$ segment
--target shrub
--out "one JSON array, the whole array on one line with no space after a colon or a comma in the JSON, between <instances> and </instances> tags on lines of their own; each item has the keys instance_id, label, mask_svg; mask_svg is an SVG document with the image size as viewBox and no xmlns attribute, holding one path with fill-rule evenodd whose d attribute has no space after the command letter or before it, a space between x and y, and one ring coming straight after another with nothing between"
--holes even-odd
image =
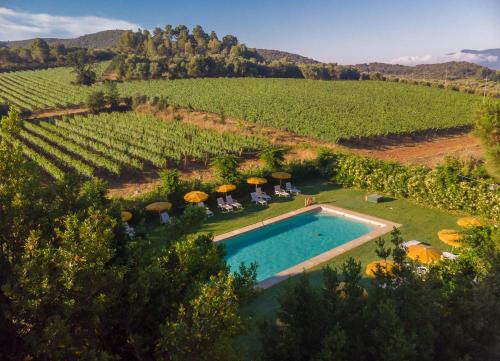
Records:
<instances>
[{"instance_id":1,"label":"shrub","mask_svg":"<svg viewBox=\"0 0 500 361\"><path fill-rule=\"evenodd\" d=\"M91 113L97 113L104 108L106 104L106 100L104 92L100 91L96 91L91 93L90 93L88 97L87 98L86 104L88 108Z\"/></svg>"}]
</instances>

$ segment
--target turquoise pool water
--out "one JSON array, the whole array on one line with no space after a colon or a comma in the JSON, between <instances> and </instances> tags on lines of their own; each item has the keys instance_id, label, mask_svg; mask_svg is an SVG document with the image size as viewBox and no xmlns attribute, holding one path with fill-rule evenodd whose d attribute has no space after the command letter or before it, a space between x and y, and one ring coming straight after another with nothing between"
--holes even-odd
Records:
<instances>
[{"instance_id":1,"label":"turquoise pool water","mask_svg":"<svg viewBox=\"0 0 500 361\"><path fill-rule=\"evenodd\" d=\"M375 227L368 224L336 216L328 212L310 212L295 216L231 238L223 241L227 253L226 260L231 269L236 271L242 262L248 265L252 262L257 262L258 266L257 275L257 281L260 281L338 246L371 232Z\"/></svg>"}]
</instances>

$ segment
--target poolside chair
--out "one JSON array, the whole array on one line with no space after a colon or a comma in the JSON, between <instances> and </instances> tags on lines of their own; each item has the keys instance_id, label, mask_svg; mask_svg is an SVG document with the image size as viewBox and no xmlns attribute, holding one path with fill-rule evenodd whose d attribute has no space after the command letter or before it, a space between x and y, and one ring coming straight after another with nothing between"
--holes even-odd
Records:
<instances>
[{"instance_id":1,"label":"poolside chair","mask_svg":"<svg viewBox=\"0 0 500 361\"><path fill-rule=\"evenodd\" d=\"M172 220L167 212L163 212L159 214L160 218L160 223L162 224L166 224L170 222Z\"/></svg>"},{"instance_id":2,"label":"poolside chair","mask_svg":"<svg viewBox=\"0 0 500 361\"><path fill-rule=\"evenodd\" d=\"M231 195L227 195L226 198L226 203L230 205L235 208L242 209L243 209L243 205L233 199Z\"/></svg>"},{"instance_id":3,"label":"poolside chair","mask_svg":"<svg viewBox=\"0 0 500 361\"><path fill-rule=\"evenodd\" d=\"M442 259L454 260L458 259L459 256L455 254L448 252L442 252Z\"/></svg>"},{"instance_id":4,"label":"poolside chair","mask_svg":"<svg viewBox=\"0 0 500 361\"><path fill-rule=\"evenodd\" d=\"M258 196L256 192L252 192L251 194L251 198L252 202L253 202L257 204L263 205L267 205L267 201L265 199L258 197Z\"/></svg>"},{"instance_id":5,"label":"poolside chair","mask_svg":"<svg viewBox=\"0 0 500 361\"><path fill-rule=\"evenodd\" d=\"M128 222L123 222L123 226L126 234L131 238L134 238L135 236L135 229L128 224Z\"/></svg>"},{"instance_id":6,"label":"poolside chair","mask_svg":"<svg viewBox=\"0 0 500 361\"><path fill-rule=\"evenodd\" d=\"M421 243L423 243L417 240L411 240L406 242L405 242L400 245L402 249L403 248L407 249L408 247L416 245Z\"/></svg>"},{"instance_id":7,"label":"poolside chair","mask_svg":"<svg viewBox=\"0 0 500 361\"><path fill-rule=\"evenodd\" d=\"M293 186L292 186L291 182L286 182L285 187L286 191L292 194L297 194L297 195L301 193L301 190Z\"/></svg>"},{"instance_id":8,"label":"poolside chair","mask_svg":"<svg viewBox=\"0 0 500 361\"><path fill-rule=\"evenodd\" d=\"M225 203L222 197L218 197L220 198L217 198L217 204L219 209L221 209L221 211L227 211L225 212L233 211L233 209L232 205Z\"/></svg>"},{"instance_id":9,"label":"poolside chair","mask_svg":"<svg viewBox=\"0 0 500 361\"><path fill-rule=\"evenodd\" d=\"M290 193L287 192L282 189L280 185L275 185L274 187L275 195L277 195L281 197L290 197Z\"/></svg>"},{"instance_id":10,"label":"poolside chair","mask_svg":"<svg viewBox=\"0 0 500 361\"><path fill-rule=\"evenodd\" d=\"M267 192L263 192L260 187L257 187L256 189L256 193L258 197L267 201L273 199L265 193Z\"/></svg>"},{"instance_id":11,"label":"poolside chair","mask_svg":"<svg viewBox=\"0 0 500 361\"><path fill-rule=\"evenodd\" d=\"M204 208L205 208L207 216L210 217L214 215L214 214L208 207L207 208L203 202L199 202L198 204L197 202L197 206Z\"/></svg>"}]
</instances>

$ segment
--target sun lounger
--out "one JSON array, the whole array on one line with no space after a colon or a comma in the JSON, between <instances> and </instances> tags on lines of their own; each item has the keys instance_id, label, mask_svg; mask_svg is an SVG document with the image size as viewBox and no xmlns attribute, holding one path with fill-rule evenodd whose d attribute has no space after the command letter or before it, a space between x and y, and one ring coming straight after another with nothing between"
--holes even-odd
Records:
<instances>
[{"instance_id":1,"label":"sun lounger","mask_svg":"<svg viewBox=\"0 0 500 361\"><path fill-rule=\"evenodd\" d=\"M210 217L214 215L214 214L208 207L207 208L203 202L199 202L198 204L197 202L197 206L205 208L207 216Z\"/></svg>"},{"instance_id":2,"label":"sun lounger","mask_svg":"<svg viewBox=\"0 0 500 361\"><path fill-rule=\"evenodd\" d=\"M408 248L408 247L416 245L421 243L423 243L417 240L411 240L406 242L405 242L401 244L401 248Z\"/></svg>"},{"instance_id":3,"label":"sun lounger","mask_svg":"<svg viewBox=\"0 0 500 361\"><path fill-rule=\"evenodd\" d=\"M233 199L231 195L227 195L226 198L226 203L232 206L233 207L241 209L243 208L242 204L241 204Z\"/></svg>"},{"instance_id":4,"label":"sun lounger","mask_svg":"<svg viewBox=\"0 0 500 361\"><path fill-rule=\"evenodd\" d=\"M252 202L257 203L255 204L267 205L267 201L265 199L258 197L257 193L256 192L252 192L251 194L251 198Z\"/></svg>"},{"instance_id":5,"label":"sun lounger","mask_svg":"<svg viewBox=\"0 0 500 361\"><path fill-rule=\"evenodd\" d=\"M171 220L169 214L167 212L164 212L160 213L160 223L163 224L169 223Z\"/></svg>"},{"instance_id":6,"label":"sun lounger","mask_svg":"<svg viewBox=\"0 0 500 361\"><path fill-rule=\"evenodd\" d=\"M454 260L456 260L459 256L455 254L448 252L443 252L441 256L442 256L443 259Z\"/></svg>"},{"instance_id":7,"label":"sun lounger","mask_svg":"<svg viewBox=\"0 0 500 361\"><path fill-rule=\"evenodd\" d=\"M222 197L218 197L220 198L217 198L217 202L218 208L224 211L229 212L227 211L232 211L233 209L232 205L225 203Z\"/></svg>"},{"instance_id":8,"label":"sun lounger","mask_svg":"<svg viewBox=\"0 0 500 361\"><path fill-rule=\"evenodd\" d=\"M267 201L267 200L271 200L272 198L265 193L267 192L263 192L260 187L257 187L256 189L256 193L258 197L263 199Z\"/></svg>"},{"instance_id":9,"label":"sun lounger","mask_svg":"<svg viewBox=\"0 0 500 361\"><path fill-rule=\"evenodd\" d=\"M290 194L282 189L281 189L280 185L276 185L275 187L274 185L275 194L281 197L290 197Z\"/></svg>"},{"instance_id":10,"label":"sun lounger","mask_svg":"<svg viewBox=\"0 0 500 361\"><path fill-rule=\"evenodd\" d=\"M291 182L286 182L285 187L286 191L293 194L300 194L301 192L302 191L292 185Z\"/></svg>"}]
</instances>

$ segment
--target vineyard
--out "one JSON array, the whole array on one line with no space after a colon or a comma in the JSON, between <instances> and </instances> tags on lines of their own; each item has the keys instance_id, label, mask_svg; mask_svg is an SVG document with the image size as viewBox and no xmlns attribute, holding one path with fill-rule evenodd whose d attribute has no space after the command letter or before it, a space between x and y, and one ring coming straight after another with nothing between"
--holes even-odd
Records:
<instances>
[{"instance_id":1,"label":"vineyard","mask_svg":"<svg viewBox=\"0 0 500 361\"><path fill-rule=\"evenodd\" d=\"M30 158L48 173L58 180L67 172L74 172L87 177L98 176L102 174L113 175L121 175L124 169L133 169L142 170L146 164L159 168L176 165L183 162L192 161L207 162L216 155L226 153L241 154L265 147L267 143L257 138L228 133L221 134L211 130L202 129L197 126L176 121L162 121L150 116L143 117L132 113L104 113L87 117L81 116L59 120L34 122L25 121L19 136L25 155Z\"/></svg>"},{"instance_id":2,"label":"vineyard","mask_svg":"<svg viewBox=\"0 0 500 361\"><path fill-rule=\"evenodd\" d=\"M72 85L71 82L75 77L70 68L62 67L44 70L22 71L0 74L0 100L17 106L21 109L32 111L41 109L65 107L80 104L85 102L86 98L94 89L91 87ZM99 75L107 63L100 63L96 65L96 71Z\"/></svg>"},{"instance_id":3,"label":"vineyard","mask_svg":"<svg viewBox=\"0 0 500 361\"><path fill-rule=\"evenodd\" d=\"M411 132L420 130L448 128L472 124L476 106L481 102L481 97L438 89L404 84L373 81L325 81L285 79L231 78L206 78L200 79L144 81L123 83L118 86L122 94L130 95L136 93L152 96L166 95L170 102L183 106L190 106L195 109L218 113L223 112L227 115L308 136L334 142L344 139Z\"/></svg>"},{"instance_id":4,"label":"vineyard","mask_svg":"<svg viewBox=\"0 0 500 361\"><path fill-rule=\"evenodd\" d=\"M444 129L472 124L475 109L481 101L480 96L421 86L381 81L320 81L293 79L249 78L204 78L200 79L138 81L118 83L119 92L123 96L142 94L149 96L166 96L171 104L217 113L285 130L331 142L348 139L404 133L432 129ZM99 89L98 85L87 88L70 84L75 75L67 67L40 71L25 71L0 74L0 97L9 102L31 111L43 108L63 107L82 103L93 90Z\"/></svg>"}]
</instances>

